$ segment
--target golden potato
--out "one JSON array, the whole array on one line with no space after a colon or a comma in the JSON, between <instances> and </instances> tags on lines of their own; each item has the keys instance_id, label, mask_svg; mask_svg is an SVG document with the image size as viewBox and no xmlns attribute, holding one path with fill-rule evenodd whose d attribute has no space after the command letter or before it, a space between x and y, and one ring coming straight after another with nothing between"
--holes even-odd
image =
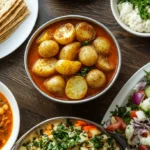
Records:
<instances>
[{"instance_id":1,"label":"golden potato","mask_svg":"<svg viewBox=\"0 0 150 150\"><path fill-rule=\"evenodd\" d=\"M65 24L56 30L54 34L54 37L57 42L63 45L69 44L73 42L75 38L75 30L74 26L70 23L66 23L68 24Z\"/></svg>"},{"instance_id":2,"label":"golden potato","mask_svg":"<svg viewBox=\"0 0 150 150\"><path fill-rule=\"evenodd\" d=\"M96 33L93 27L89 24L85 22L79 22L81 23L77 24L75 30L76 28L76 39L81 42L90 41L92 41L95 37Z\"/></svg>"},{"instance_id":3,"label":"golden potato","mask_svg":"<svg viewBox=\"0 0 150 150\"><path fill-rule=\"evenodd\" d=\"M77 55L77 53L80 47L81 47L81 43L79 42L75 42L70 44L69 44L63 47L60 52L59 57L59 59L71 60L75 60L75 59Z\"/></svg>"},{"instance_id":4,"label":"golden potato","mask_svg":"<svg viewBox=\"0 0 150 150\"><path fill-rule=\"evenodd\" d=\"M52 35L51 35L46 31L47 32L43 32L40 37L36 40L36 43L39 44L43 42L43 41L50 40L52 39Z\"/></svg>"},{"instance_id":5,"label":"golden potato","mask_svg":"<svg viewBox=\"0 0 150 150\"><path fill-rule=\"evenodd\" d=\"M58 60L55 67L57 72L63 75L71 75L75 74L79 71L81 67L81 63L78 61L63 60Z\"/></svg>"},{"instance_id":6,"label":"golden potato","mask_svg":"<svg viewBox=\"0 0 150 150\"><path fill-rule=\"evenodd\" d=\"M49 92L59 96L59 95L63 95L65 92L65 88L66 84L65 80L62 76L58 75L56 75L52 77L44 82L44 85Z\"/></svg>"},{"instance_id":7,"label":"golden potato","mask_svg":"<svg viewBox=\"0 0 150 150\"><path fill-rule=\"evenodd\" d=\"M66 87L65 92L68 98L76 100L84 98L85 94L86 95L88 88L87 84L84 78L80 76L74 76L68 80Z\"/></svg>"},{"instance_id":8,"label":"golden potato","mask_svg":"<svg viewBox=\"0 0 150 150\"><path fill-rule=\"evenodd\" d=\"M94 88L98 88L103 87L106 83L106 78L105 74L101 71L97 69L93 69L87 74L86 79L86 81L89 87Z\"/></svg>"},{"instance_id":9,"label":"golden potato","mask_svg":"<svg viewBox=\"0 0 150 150\"><path fill-rule=\"evenodd\" d=\"M109 55L110 53L111 45L108 39L107 39L103 37L97 37L93 42L94 47L97 52L103 55Z\"/></svg>"},{"instance_id":10,"label":"golden potato","mask_svg":"<svg viewBox=\"0 0 150 150\"><path fill-rule=\"evenodd\" d=\"M90 66L94 65L97 61L98 57L98 55L93 46L84 46L80 48L79 54L79 58L80 62L86 66Z\"/></svg>"},{"instance_id":11,"label":"golden potato","mask_svg":"<svg viewBox=\"0 0 150 150\"><path fill-rule=\"evenodd\" d=\"M39 55L45 58L49 58L55 56L59 51L59 47L58 43L52 40L47 40L43 42L42 42L38 48L38 51Z\"/></svg>"},{"instance_id":12,"label":"golden potato","mask_svg":"<svg viewBox=\"0 0 150 150\"><path fill-rule=\"evenodd\" d=\"M44 58L40 58L42 59L38 59L36 63L34 65L32 69L35 74L42 77L48 77L52 75L56 72L55 67L55 65L57 61L57 59L53 58L48 59Z\"/></svg>"},{"instance_id":13,"label":"golden potato","mask_svg":"<svg viewBox=\"0 0 150 150\"><path fill-rule=\"evenodd\" d=\"M113 70L117 67L115 65L108 62L107 57L100 55L99 54L98 60L96 64L96 67L101 70L105 72L108 72Z\"/></svg>"}]
</instances>

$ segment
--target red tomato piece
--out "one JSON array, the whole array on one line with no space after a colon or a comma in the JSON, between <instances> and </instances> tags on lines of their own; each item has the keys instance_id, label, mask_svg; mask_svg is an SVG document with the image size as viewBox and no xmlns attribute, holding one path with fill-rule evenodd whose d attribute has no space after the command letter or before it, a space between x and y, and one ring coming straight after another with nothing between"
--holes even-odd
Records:
<instances>
[{"instance_id":1,"label":"red tomato piece","mask_svg":"<svg viewBox=\"0 0 150 150\"><path fill-rule=\"evenodd\" d=\"M118 129L122 131L124 131L126 129L126 125L124 121L122 121L124 120L117 116L114 116L117 122L108 126L106 129L106 130L114 132L113 131L119 130Z\"/></svg>"},{"instance_id":2,"label":"red tomato piece","mask_svg":"<svg viewBox=\"0 0 150 150\"><path fill-rule=\"evenodd\" d=\"M137 118L136 112L138 111L130 111L130 117L133 118Z\"/></svg>"},{"instance_id":3,"label":"red tomato piece","mask_svg":"<svg viewBox=\"0 0 150 150\"><path fill-rule=\"evenodd\" d=\"M148 150L147 146L143 145L139 145L138 150Z\"/></svg>"}]
</instances>

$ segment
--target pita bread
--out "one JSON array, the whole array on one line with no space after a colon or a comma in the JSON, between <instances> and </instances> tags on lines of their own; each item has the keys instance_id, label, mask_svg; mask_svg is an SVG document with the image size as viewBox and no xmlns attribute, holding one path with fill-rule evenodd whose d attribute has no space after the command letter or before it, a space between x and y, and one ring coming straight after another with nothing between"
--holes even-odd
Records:
<instances>
[{"instance_id":1,"label":"pita bread","mask_svg":"<svg viewBox=\"0 0 150 150\"><path fill-rule=\"evenodd\" d=\"M0 23L6 19L19 5L23 2L25 1L21 0L18 0L10 10L3 15L0 19Z\"/></svg>"},{"instance_id":2,"label":"pita bread","mask_svg":"<svg viewBox=\"0 0 150 150\"><path fill-rule=\"evenodd\" d=\"M15 11L12 16L11 14L8 19L7 17L1 24L0 22L0 31L5 27L13 21L19 16L21 16L19 15L23 12L21 11L26 8L26 4L24 3L22 3ZM0 33L1 33L2 32L0 32Z\"/></svg>"},{"instance_id":3,"label":"pita bread","mask_svg":"<svg viewBox=\"0 0 150 150\"><path fill-rule=\"evenodd\" d=\"M6 36L7 37L13 32L11 31L15 31L12 29L16 29L21 22L26 18L29 13L28 9L26 9L25 13L21 16L14 22L8 27L7 26L6 30L3 31L0 35L0 41L1 41L5 38L6 40Z\"/></svg>"},{"instance_id":4,"label":"pita bread","mask_svg":"<svg viewBox=\"0 0 150 150\"><path fill-rule=\"evenodd\" d=\"M18 1L16 0L0 0L0 18L7 12L8 12L11 7Z\"/></svg>"}]
</instances>

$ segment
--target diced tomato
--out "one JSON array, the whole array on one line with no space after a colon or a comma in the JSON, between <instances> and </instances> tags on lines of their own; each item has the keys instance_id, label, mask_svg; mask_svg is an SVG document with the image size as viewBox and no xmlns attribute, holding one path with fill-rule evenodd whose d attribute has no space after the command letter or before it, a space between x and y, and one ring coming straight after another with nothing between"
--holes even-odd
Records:
<instances>
[{"instance_id":1,"label":"diced tomato","mask_svg":"<svg viewBox=\"0 0 150 150\"><path fill-rule=\"evenodd\" d=\"M121 122L121 128L119 129L124 130L126 129L126 123L122 120L124 119L119 118L121 117L115 116L115 120L116 118L117 122Z\"/></svg>"},{"instance_id":2,"label":"diced tomato","mask_svg":"<svg viewBox=\"0 0 150 150\"><path fill-rule=\"evenodd\" d=\"M78 120L77 123L81 125L79 126L83 126L87 125L87 123L81 120Z\"/></svg>"},{"instance_id":3,"label":"diced tomato","mask_svg":"<svg viewBox=\"0 0 150 150\"><path fill-rule=\"evenodd\" d=\"M93 129L98 129L94 126L90 125L86 126L84 126L83 129L86 133L87 132Z\"/></svg>"},{"instance_id":4,"label":"diced tomato","mask_svg":"<svg viewBox=\"0 0 150 150\"><path fill-rule=\"evenodd\" d=\"M106 130L111 131L113 131L111 132L118 130L116 129L120 129L121 123L122 122L116 122L116 123L109 125L106 129Z\"/></svg>"},{"instance_id":5,"label":"diced tomato","mask_svg":"<svg viewBox=\"0 0 150 150\"><path fill-rule=\"evenodd\" d=\"M115 118L117 122L108 126L106 129L106 130L111 131L113 131L111 132L118 130L119 128L122 132L123 131L126 129L126 125L124 121L122 120L124 119L119 118L121 117L115 116Z\"/></svg>"},{"instance_id":6,"label":"diced tomato","mask_svg":"<svg viewBox=\"0 0 150 150\"><path fill-rule=\"evenodd\" d=\"M148 135L148 133L146 132L142 134L141 135L141 136L146 138Z\"/></svg>"},{"instance_id":7,"label":"diced tomato","mask_svg":"<svg viewBox=\"0 0 150 150\"><path fill-rule=\"evenodd\" d=\"M137 118L136 111L130 111L130 117L133 118Z\"/></svg>"},{"instance_id":8,"label":"diced tomato","mask_svg":"<svg viewBox=\"0 0 150 150\"><path fill-rule=\"evenodd\" d=\"M139 145L138 150L148 150L147 146L143 145Z\"/></svg>"}]
</instances>

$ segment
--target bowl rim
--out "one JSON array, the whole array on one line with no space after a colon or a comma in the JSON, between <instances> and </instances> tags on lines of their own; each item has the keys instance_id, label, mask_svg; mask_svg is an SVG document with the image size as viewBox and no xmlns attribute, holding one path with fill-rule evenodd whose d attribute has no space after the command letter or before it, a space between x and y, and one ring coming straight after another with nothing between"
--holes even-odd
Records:
<instances>
[{"instance_id":1,"label":"bowl rim","mask_svg":"<svg viewBox=\"0 0 150 150\"><path fill-rule=\"evenodd\" d=\"M13 123L12 132L8 140L4 146L3 148L2 146L2 150L7 150L12 148L17 139L19 133L20 127L20 113L18 105L16 100L13 94L5 84L0 81L0 86L1 86L3 90L1 91L0 92L6 97L9 104L11 108L13 115ZM12 102L13 104L13 105L11 104ZM5 94L6 93L8 94Z\"/></svg>"},{"instance_id":2,"label":"bowl rim","mask_svg":"<svg viewBox=\"0 0 150 150\"><path fill-rule=\"evenodd\" d=\"M115 8L114 6L118 4L115 3L119 1L119 0L114 1L116 0L110 0L110 4L112 12L113 15L115 19L122 28L126 31L132 34L133 35L140 37L150 37L150 33L143 33L137 32L133 30L128 26L124 23L122 21L116 13Z\"/></svg>"},{"instance_id":3,"label":"bowl rim","mask_svg":"<svg viewBox=\"0 0 150 150\"><path fill-rule=\"evenodd\" d=\"M79 117L67 116L61 116L57 117L53 117L45 120L34 126L30 129L18 139L18 140L15 144L14 146L17 146L17 148L21 148L20 147L25 138L30 134L38 129L39 127L44 125L52 121L61 120L61 119L63 120L68 119L77 120L81 120L96 126L97 127L103 132L107 134L103 128L102 129L99 122L99 124L93 121Z\"/></svg>"},{"instance_id":4,"label":"bowl rim","mask_svg":"<svg viewBox=\"0 0 150 150\"><path fill-rule=\"evenodd\" d=\"M110 89L116 80L119 74L121 66L121 62L122 58L121 55L121 51L118 43L115 37L107 27L106 27L101 23L91 18L85 16L77 15L67 15L63 16L57 17L51 20L50 20L37 29L33 35L31 37L27 45L25 50L24 59L25 69L28 76L33 85L42 95L55 102L61 103L64 104L79 104L83 103L88 102L97 98L105 93ZM68 101L55 98L51 96L50 96L44 92L36 85L31 76L28 69L27 58L28 60L28 54L30 47L32 44L32 43L36 38L38 34L47 27L52 24L59 21L63 20L67 20L68 19L81 19L85 21L85 20L93 23L99 26L105 30L109 35L111 37L115 44L117 49L118 59L118 65L115 73L113 78L106 88L104 90L97 94L93 96L86 98L82 100L73 101L73 100Z\"/></svg>"}]
</instances>

